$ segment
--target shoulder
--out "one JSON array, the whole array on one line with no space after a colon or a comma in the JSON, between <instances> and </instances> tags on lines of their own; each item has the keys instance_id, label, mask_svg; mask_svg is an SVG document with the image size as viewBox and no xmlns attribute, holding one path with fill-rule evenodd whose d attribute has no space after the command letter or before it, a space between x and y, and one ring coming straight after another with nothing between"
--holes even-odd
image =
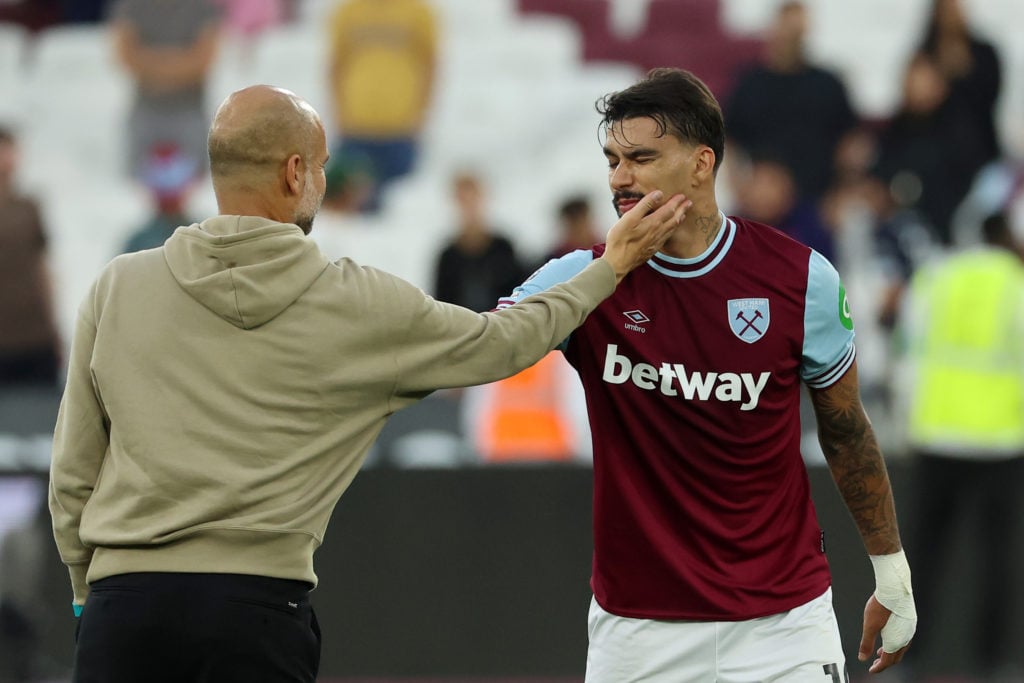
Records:
<instances>
[{"instance_id":1,"label":"shoulder","mask_svg":"<svg viewBox=\"0 0 1024 683\"><path fill-rule=\"evenodd\" d=\"M738 243L753 243L758 245L769 246L773 250L784 254L791 258L802 260L808 259L812 250L807 246L789 236L777 228L763 223L736 216L729 216L736 226Z\"/></svg>"}]
</instances>

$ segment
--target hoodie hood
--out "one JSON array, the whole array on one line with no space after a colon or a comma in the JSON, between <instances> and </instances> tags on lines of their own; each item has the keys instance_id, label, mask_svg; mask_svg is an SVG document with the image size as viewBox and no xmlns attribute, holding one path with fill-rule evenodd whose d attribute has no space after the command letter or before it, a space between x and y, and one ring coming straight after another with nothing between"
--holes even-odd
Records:
<instances>
[{"instance_id":1,"label":"hoodie hood","mask_svg":"<svg viewBox=\"0 0 1024 683\"><path fill-rule=\"evenodd\" d=\"M218 216L196 224L178 228L165 244L164 255L171 272L183 290L208 309L239 328L252 329L272 320L303 294L330 263L316 245L295 224L283 224L265 218L245 216Z\"/></svg>"}]
</instances>

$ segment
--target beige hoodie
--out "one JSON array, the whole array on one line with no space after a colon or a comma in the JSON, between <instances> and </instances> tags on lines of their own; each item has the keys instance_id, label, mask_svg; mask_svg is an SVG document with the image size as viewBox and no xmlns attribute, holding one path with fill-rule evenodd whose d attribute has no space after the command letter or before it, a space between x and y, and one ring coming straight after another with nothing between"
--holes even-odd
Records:
<instances>
[{"instance_id":1,"label":"beige hoodie","mask_svg":"<svg viewBox=\"0 0 1024 683\"><path fill-rule=\"evenodd\" d=\"M563 340L614 289L615 275L606 261L598 260L571 281L498 312L481 314L436 301L395 276L342 259L332 264L298 227L253 217L221 216L176 231L162 248L117 257L99 276L80 309L55 436L50 485L50 505L59 553L71 572L75 603L84 604L90 582L111 575L142 571L240 573L317 582L312 561L336 502L351 482L389 415L438 389L495 381L530 366Z\"/></svg>"}]
</instances>

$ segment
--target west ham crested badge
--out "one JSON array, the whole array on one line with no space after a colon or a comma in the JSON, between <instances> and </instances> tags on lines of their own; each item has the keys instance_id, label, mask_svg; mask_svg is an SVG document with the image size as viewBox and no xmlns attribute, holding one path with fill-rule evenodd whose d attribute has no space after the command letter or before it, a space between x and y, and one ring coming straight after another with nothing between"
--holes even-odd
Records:
<instances>
[{"instance_id":1,"label":"west ham crested badge","mask_svg":"<svg viewBox=\"0 0 1024 683\"><path fill-rule=\"evenodd\" d=\"M761 339L767 331L770 321L769 299L765 298L744 298L742 299L730 299L727 303L729 325L734 334L741 340L748 343L753 343Z\"/></svg>"}]
</instances>

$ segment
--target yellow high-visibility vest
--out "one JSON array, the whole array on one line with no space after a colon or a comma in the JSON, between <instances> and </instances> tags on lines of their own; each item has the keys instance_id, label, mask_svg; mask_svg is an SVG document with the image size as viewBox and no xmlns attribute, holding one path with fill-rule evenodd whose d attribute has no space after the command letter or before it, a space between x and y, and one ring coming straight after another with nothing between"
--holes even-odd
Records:
<instances>
[{"instance_id":1,"label":"yellow high-visibility vest","mask_svg":"<svg viewBox=\"0 0 1024 683\"><path fill-rule=\"evenodd\" d=\"M1024 262L1005 249L985 248L963 253L919 273L912 284L914 315L920 322L911 349L915 362L915 379L909 429L910 442L915 446L940 451L967 449L1008 454L1024 452Z\"/></svg>"}]
</instances>

